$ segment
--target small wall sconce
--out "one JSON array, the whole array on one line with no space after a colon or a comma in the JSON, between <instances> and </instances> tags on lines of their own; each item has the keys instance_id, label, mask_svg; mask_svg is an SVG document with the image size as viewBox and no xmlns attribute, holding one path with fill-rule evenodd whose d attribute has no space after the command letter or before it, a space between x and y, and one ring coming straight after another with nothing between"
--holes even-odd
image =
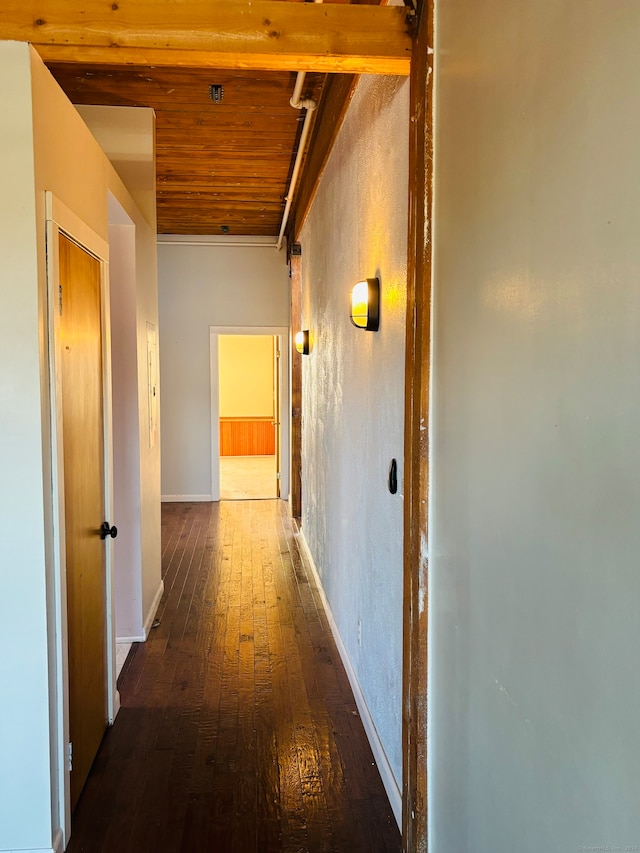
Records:
<instances>
[{"instance_id":1,"label":"small wall sconce","mask_svg":"<svg viewBox=\"0 0 640 853\"><path fill-rule=\"evenodd\" d=\"M380 285L378 278L369 278L356 284L353 288L351 294L351 307L350 318L354 326L369 331L378 331L379 327Z\"/></svg>"},{"instance_id":2,"label":"small wall sconce","mask_svg":"<svg viewBox=\"0 0 640 853\"><path fill-rule=\"evenodd\" d=\"M310 345L309 330L303 330L298 332L295 336L295 345L297 352L303 355L308 355L310 351Z\"/></svg>"}]
</instances>

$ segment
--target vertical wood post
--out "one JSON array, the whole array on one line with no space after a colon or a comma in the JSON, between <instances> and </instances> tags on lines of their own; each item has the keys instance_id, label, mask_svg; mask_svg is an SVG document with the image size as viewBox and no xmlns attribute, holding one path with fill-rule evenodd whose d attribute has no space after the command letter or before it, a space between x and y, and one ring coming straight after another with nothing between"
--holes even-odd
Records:
<instances>
[{"instance_id":1,"label":"vertical wood post","mask_svg":"<svg viewBox=\"0 0 640 853\"><path fill-rule=\"evenodd\" d=\"M301 518L302 511L301 474L302 425L302 362L300 354L296 351L294 339L295 333L300 330L301 316L301 255L291 255L290 261L291 267L291 483L290 487L292 516L297 519Z\"/></svg>"},{"instance_id":2,"label":"vertical wood post","mask_svg":"<svg viewBox=\"0 0 640 853\"><path fill-rule=\"evenodd\" d=\"M404 606L403 669L403 850L407 853L426 853L428 841L427 762L427 680L428 556L429 412L431 326L431 291L432 257L431 224L433 169L433 127L432 104L433 74L433 0L425 0L418 5L418 21L413 45L410 90L409 216L407 307L405 421Z\"/></svg>"}]
</instances>

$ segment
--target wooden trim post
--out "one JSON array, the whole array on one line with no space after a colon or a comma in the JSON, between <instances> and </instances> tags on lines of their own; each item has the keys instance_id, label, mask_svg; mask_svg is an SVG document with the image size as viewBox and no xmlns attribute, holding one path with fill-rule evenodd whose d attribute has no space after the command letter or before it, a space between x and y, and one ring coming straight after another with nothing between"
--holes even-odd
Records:
<instances>
[{"instance_id":1,"label":"wooden trim post","mask_svg":"<svg viewBox=\"0 0 640 853\"><path fill-rule=\"evenodd\" d=\"M291 272L291 421L291 468L290 477L291 513L294 518L301 519L302 509L301 464L302 438L302 356L296 351L294 338L296 333L301 329L301 290L302 286L301 275L301 254L292 254L290 258Z\"/></svg>"},{"instance_id":2,"label":"wooden trim post","mask_svg":"<svg viewBox=\"0 0 640 853\"><path fill-rule=\"evenodd\" d=\"M433 185L433 3L427 0L419 4L417 27L413 45L410 88L409 218L407 301L405 423L404 601L403 674L403 852L408 853L426 853L428 844L427 759L427 693L428 547L429 425L432 255L431 224Z\"/></svg>"}]
</instances>

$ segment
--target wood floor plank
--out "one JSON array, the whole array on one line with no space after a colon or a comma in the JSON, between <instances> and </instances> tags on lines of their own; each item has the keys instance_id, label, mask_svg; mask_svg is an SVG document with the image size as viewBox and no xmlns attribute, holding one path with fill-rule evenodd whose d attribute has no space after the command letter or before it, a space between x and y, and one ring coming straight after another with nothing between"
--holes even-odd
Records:
<instances>
[{"instance_id":1,"label":"wood floor plank","mask_svg":"<svg viewBox=\"0 0 640 853\"><path fill-rule=\"evenodd\" d=\"M156 626L145 644L134 644L120 681L121 710L113 728L107 732L72 820L71 853L278 853L399 853L402 844L316 587L297 548L295 529L282 501L228 501L220 504L164 504L162 510L162 560L165 589Z\"/></svg>"}]
</instances>

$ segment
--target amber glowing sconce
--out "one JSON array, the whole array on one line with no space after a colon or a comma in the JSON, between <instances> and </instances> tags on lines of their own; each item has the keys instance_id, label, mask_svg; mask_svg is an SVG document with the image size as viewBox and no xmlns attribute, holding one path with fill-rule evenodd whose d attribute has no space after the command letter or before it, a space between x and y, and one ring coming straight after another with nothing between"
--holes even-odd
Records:
<instances>
[{"instance_id":1,"label":"amber glowing sconce","mask_svg":"<svg viewBox=\"0 0 640 853\"><path fill-rule=\"evenodd\" d=\"M303 330L298 332L295 336L295 345L297 352L303 355L308 355L310 351L309 330Z\"/></svg>"},{"instance_id":2,"label":"amber glowing sconce","mask_svg":"<svg viewBox=\"0 0 640 853\"><path fill-rule=\"evenodd\" d=\"M369 331L379 331L380 285L378 278L369 278L356 284L353 288L351 294L351 307L350 318L354 326Z\"/></svg>"}]
</instances>

